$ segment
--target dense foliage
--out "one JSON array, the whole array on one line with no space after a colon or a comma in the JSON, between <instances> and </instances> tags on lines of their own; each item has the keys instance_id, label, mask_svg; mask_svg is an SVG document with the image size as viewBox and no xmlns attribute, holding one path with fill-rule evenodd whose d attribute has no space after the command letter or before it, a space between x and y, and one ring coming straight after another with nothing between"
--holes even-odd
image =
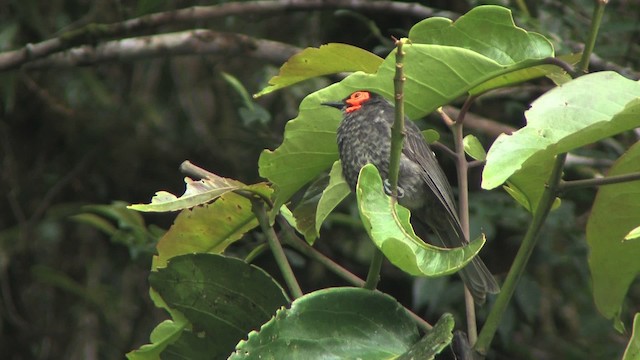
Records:
<instances>
[{"instance_id":1,"label":"dense foliage","mask_svg":"<svg viewBox=\"0 0 640 360\"><path fill-rule=\"evenodd\" d=\"M30 0L0 5L0 109L0 186L5 211L0 213L0 352L11 358L121 358L125 353L138 358L220 357L249 358L259 350L277 358L332 353L338 357L384 358L390 354L427 358L441 351L449 355L453 328L467 331L462 283L457 277L419 277L453 272L478 251L502 284L539 208L554 205L539 231L537 246L501 319L488 358L621 358L631 333L634 314L640 312L640 293L634 281L639 271L637 236L621 241L639 222L638 182L587 188L570 180L640 173L638 82L637 3L624 2L608 4L587 75L567 73L549 58L576 65L592 24L593 2L584 0L512 5L485 8L477 1L454 1L404 8L401 2L310 2L305 6L223 1L216 5L166 1L92 2ZM341 99L353 89L371 88L392 98L396 56L391 36L411 39L404 47L406 113L442 145L435 148L453 183L457 167L444 150L459 140L435 111L440 106L453 117L464 106L467 154L487 165L469 167L471 245L455 253L428 246L414 248L406 218L381 191L378 173L364 169L360 191L371 201L357 202L340 180L335 141L338 114L318 106L321 101ZM370 236L391 262L383 262L379 294L349 286L359 282L315 259L308 244L362 279L375 252ZM284 251L305 296L300 297L269 251L272 239L269 229L286 245ZM186 190L178 168L186 158L219 176L202 173L203 181L186 179ZM438 327L424 333L404 307ZM554 174L563 176L557 199L546 191ZM495 305L495 297L477 311L481 326ZM552 170L567 151L562 175ZM465 95L472 95L473 105L466 110ZM344 79L344 72L360 71ZM379 213L400 215L386 219Z\"/></svg>"}]
</instances>

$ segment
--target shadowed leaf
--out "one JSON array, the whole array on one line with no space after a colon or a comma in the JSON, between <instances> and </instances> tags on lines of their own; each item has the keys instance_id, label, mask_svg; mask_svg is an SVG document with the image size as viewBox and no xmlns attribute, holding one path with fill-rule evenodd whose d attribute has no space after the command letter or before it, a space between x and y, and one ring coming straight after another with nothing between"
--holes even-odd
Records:
<instances>
[{"instance_id":1,"label":"shadowed leaf","mask_svg":"<svg viewBox=\"0 0 640 360\"><path fill-rule=\"evenodd\" d=\"M234 360L245 359L318 359L324 358L341 359L381 359L394 358L408 350L412 344L418 340L417 327L404 308L396 300L384 294L359 288L332 288L314 292L297 299L291 304L291 308L278 310L277 314L257 332L250 333L248 339L238 344L236 352L228 359Z\"/></svg>"},{"instance_id":2,"label":"shadowed leaf","mask_svg":"<svg viewBox=\"0 0 640 360\"><path fill-rule=\"evenodd\" d=\"M640 217L640 181L600 186L588 221L586 230L587 240L590 248L589 265L592 274L594 299L598 310L606 317L614 320L617 329L621 330L623 326L620 319L621 308L630 285L640 273L640 241L624 241L625 236L632 230L637 227ZM637 143L618 159L614 165L609 171L608 176L620 175L635 172L640 172L640 143Z\"/></svg>"}]
</instances>

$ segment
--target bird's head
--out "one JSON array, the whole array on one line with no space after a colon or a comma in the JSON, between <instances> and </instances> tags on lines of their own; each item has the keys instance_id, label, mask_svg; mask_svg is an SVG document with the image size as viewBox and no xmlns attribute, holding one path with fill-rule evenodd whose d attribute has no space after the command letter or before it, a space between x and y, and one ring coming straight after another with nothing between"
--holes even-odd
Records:
<instances>
[{"instance_id":1,"label":"bird's head","mask_svg":"<svg viewBox=\"0 0 640 360\"><path fill-rule=\"evenodd\" d=\"M341 101L337 102L325 102L321 104L323 105L333 107L341 110L347 113L351 113L369 105L382 101L386 101L382 96L376 93L365 90L361 90L354 92L347 97Z\"/></svg>"}]
</instances>

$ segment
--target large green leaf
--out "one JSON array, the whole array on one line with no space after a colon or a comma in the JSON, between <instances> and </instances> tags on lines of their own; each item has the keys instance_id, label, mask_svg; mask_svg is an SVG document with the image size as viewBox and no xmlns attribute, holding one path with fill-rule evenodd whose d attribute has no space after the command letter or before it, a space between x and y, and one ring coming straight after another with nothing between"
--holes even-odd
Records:
<instances>
[{"instance_id":1,"label":"large green leaf","mask_svg":"<svg viewBox=\"0 0 640 360\"><path fill-rule=\"evenodd\" d=\"M472 94L478 94L492 89L511 85L542 76L562 73L562 69L549 65L531 66L540 60L554 56L554 51L551 43L543 36L515 26L510 9L502 7L489 5L476 7L454 22L449 19L436 17L426 19L417 24L410 30L409 37L412 42L460 47L474 51L495 61L500 64L509 66L502 75L489 80L468 91Z\"/></svg>"},{"instance_id":2,"label":"large green leaf","mask_svg":"<svg viewBox=\"0 0 640 360\"><path fill-rule=\"evenodd\" d=\"M387 295L381 293L359 288L332 288L313 292L295 300L289 309L279 310L274 318L263 326L260 331L250 333L247 341L240 342L230 360L249 359L277 360L296 359L392 359L407 351L418 339L418 331L414 322L403 307L395 300Z\"/></svg>"},{"instance_id":3,"label":"large green leaf","mask_svg":"<svg viewBox=\"0 0 640 360\"><path fill-rule=\"evenodd\" d=\"M442 248L426 243L416 236L409 221L410 215L409 210L397 204L395 200L384 193L383 183L376 167L371 164L367 164L361 169L356 192L361 218L369 235L376 245L395 266L412 275L421 276L440 276L450 274L457 271L463 267L479 252L485 241L483 236L463 247L455 248Z\"/></svg>"},{"instance_id":4,"label":"large green leaf","mask_svg":"<svg viewBox=\"0 0 640 360\"><path fill-rule=\"evenodd\" d=\"M624 298L630 285L640 273L640 241L634 240L623 240L629 231L640 225L640 181L630 182L604 186L599 189L587 225L587 239L590 249L589 264L593 280L593 289L596 306L605 317L614 319L617 328L621 330L620 313ZM608 176L620 175L635 172L640 172L640 143L637 143L622 156L618 160L610 170Z\"/></svg>"},{"instance_id":5,"label":"large green leaf","mask_svg":"<svg viewBox=\"0 0 640 360\"><path fill-rule=\"evenodd\" d=\"M234 346L252 330L257 329L274 315L277 309L289 303L282 288L264 271L237 259L211 254L192 254L171 258L167 267L151 273L149 279L150 285L157 291L168 306L181 312L191 323L191 333L208 345L202 348L214 349L215 353L200 354L199 358L222 358L233 352ZM188 339L187 343L200 343L187 334Z\"/></svg>"},{"instance_id":6,"label":"large green leaf","mask_svg":"<svg viewBox=\"0 0 640 360\"><path fill-rule=\"evenodd\" d=\"M487 163L484 169L482 186L486 189L491 189L501 185L508 179L510 184L526 196L531 210L535 209L551 170L554 156L636 127L640 126L640 84L625 78L614 72L600 72L583 76L554 89L537 99L526 113L527 126L510 135L502 135L497 138L487 154Z\"/></svg>"},{"instance_id":7,"label":"large green leaf","mask_svg":"<svg viewBox=\"0 0 640 360\"><path fill-rule=\"evenodd\" d=\"M409 34L410 40L417 43L435 44L453 46L469 49L474 51L505 65L536 58L541 59L553 54L552 44L543 36L515 26L510 10L501 6L477 6L454 22L449 19L438 17L428 18L413 26Z\"/></svg>"},{"instance_id":8,"label":"large green leaf","mask_svg":"<svg viewBox=\"0 0 640 360\"><path fill-rule=\"evenodd\" d=\"M282 66L278 75L269 80L269 85L258 93L256 97L264 95L277 90L308 79L320 76L344 72L364 71L365 72L375 72L378 67L382 63L382 59L376 55L360 48L345 44L331 43L315 48L307 48L299 53L294 55Z\"/></svg>"},{"instance_id":9,"label":"large green leaf","mask_svg":"<svg viewBox=\"0 0 640 360\"><path fill-rule=\"evenodd\" d=\"M248 199L232 192L227 192L212 203L184 210L176 217L174 223L157 244L157 256L154 255L152 269L165 266L168 259L178 255L192 253L221 253L231 244L239 239L246 233L258 225L257 221L251 209L251 204ZM254 190L268 195L271 190L266 184L256 184L249 187Z\"/></svg>"},{"instance_id":10,"label":"large green leaf","mask_svg":"<svg viewBox=\"0 0 640 360\"><path fill-rule=\"evenodd\" d=\"M298 117L290 121L285 128L285 138L283 144L274 151L267 150L262 153L259 161L260 175L267 178L275 184L277 191L275 200L277 209L304 185L329 168L338 157L335 135L340 119L340 113L334 109L319 105L323 102L340 100L355 90L366 89L383 94L388 98L392 98L395 69L395 52L391 52L375 74L357 72L338 83L309 95L301 103ZM404 73L407 79L404 89L405 111L410 118L417 118L423 116L480 86L489 80L502 76L517 68L522 68L522 61L538 61L543 55L553 56L552 48L548 47L546 54L537 51L530 53L531 59L503 64L472 50L446 45L419 44L407 44L402 48L405 52ZM517 36L509 39L508 47L499 49L508 55L512 52L522 53L522 49L539 46L539 36L521 38ZM458 20L469 17L473 18L485 16L487 14L471 12ZM469 35L481 41L487 38L484 34L477 32ZM503 29L505 24L497 24L498 28Z\"/></svg>"},{"instance_id":11,"label":"large green leaf","mask_svg":"<svg viewBox=\"0 0 640 360\"><path fill-rule=\"evenodd\" d=\"M632 334L624 354L622 360L640 360L640 313L636 313L634 318L633 325Z\"/></svg>"}]
</instances>

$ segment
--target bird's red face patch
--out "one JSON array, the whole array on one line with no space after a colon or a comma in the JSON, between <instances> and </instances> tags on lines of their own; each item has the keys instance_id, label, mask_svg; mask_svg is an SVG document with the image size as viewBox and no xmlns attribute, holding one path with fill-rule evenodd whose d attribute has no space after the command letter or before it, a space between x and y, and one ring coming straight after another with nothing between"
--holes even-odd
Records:
<instances>
[{"instance_id":1,"label":"bird's red face patch","mask_svg":"<svg viewBox=\"0 0 640 360\"><path fill-rule=\"evenodd\" d=\"M361 108L363 103L364 103L370 99L370 93L366 91L358 91L351 94L345 101L349 106L344 110L348 113L355 111Z\"/></svg>"}]
</instances>

